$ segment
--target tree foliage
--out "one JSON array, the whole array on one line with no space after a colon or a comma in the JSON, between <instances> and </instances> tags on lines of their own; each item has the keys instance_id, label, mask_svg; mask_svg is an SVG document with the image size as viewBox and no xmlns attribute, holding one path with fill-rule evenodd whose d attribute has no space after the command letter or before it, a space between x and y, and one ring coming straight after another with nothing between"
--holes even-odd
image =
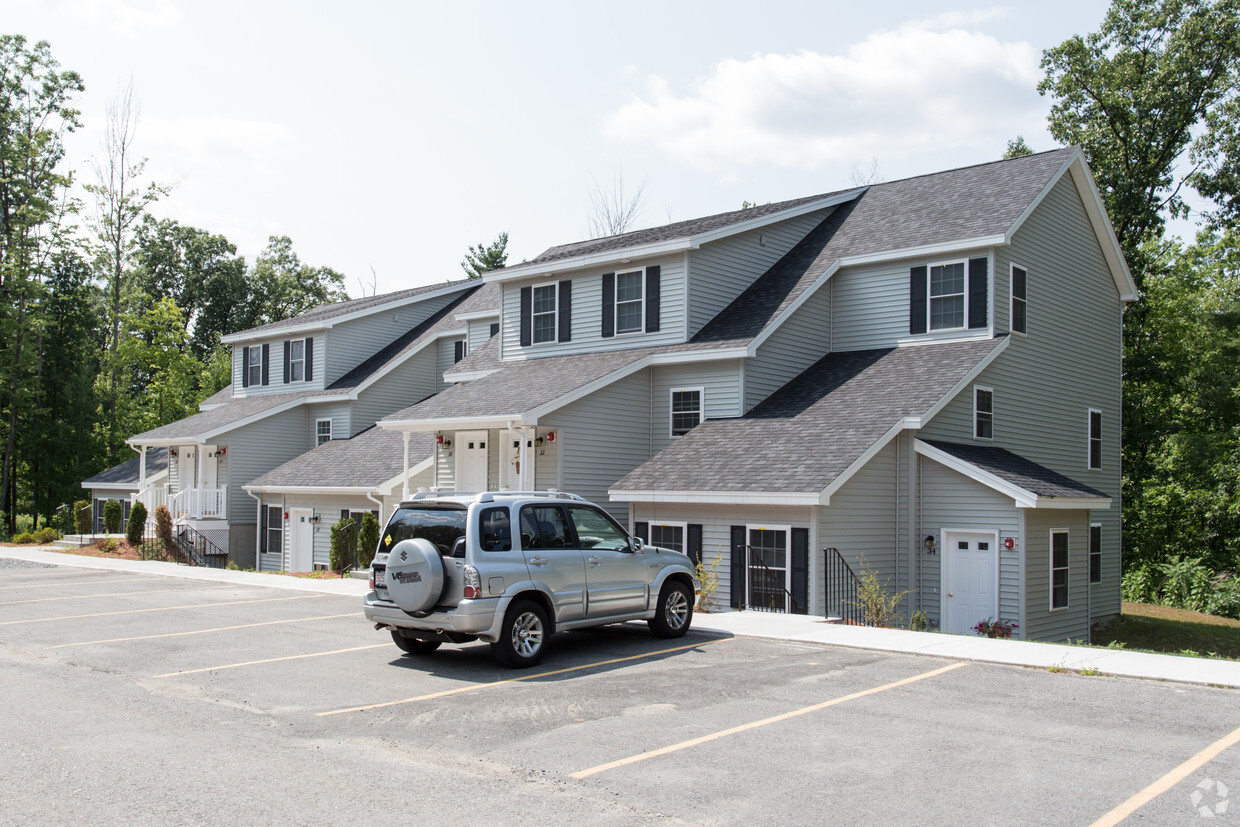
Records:
<instances>
[{"instance_id":1,"label":"tree foliage","mask_svg":"<svg viewBox=\"0 0 1240 827\"><path fill-rule=\"evenodd\" d=\"M480 244L476 246L470 246L468 252L460 265L470 279L480 278L486 272L503 268L506 264L507 254L508 233L503 231L491 245Z\"/></svg>"},{"instance_id":2,"label":"tree foliage","mask_svg":"<svg viewBox=\"0 0 1240 827\"><path fill-rule=\"evenodd\" d=\"M1031 155L1035 151L1028 145L1023 137L1018 135L1016 138L1008 141L1004 152L1001 158L1009 159Z\"/></svg>"},{"instance_id":3,"label":"tree foliage","mask_svg":"<svg viewBox=\"0 0 1240 827\"><path fill-rule=\"evenodd\" d=\"M286 236L270 236L267 248L258 256L249 278L251 296L245 328L291 318L320 305L348 299L343 274L327 267L313 267L303 264L292 248L292 240Z\"/></svg>"}]
</instances>

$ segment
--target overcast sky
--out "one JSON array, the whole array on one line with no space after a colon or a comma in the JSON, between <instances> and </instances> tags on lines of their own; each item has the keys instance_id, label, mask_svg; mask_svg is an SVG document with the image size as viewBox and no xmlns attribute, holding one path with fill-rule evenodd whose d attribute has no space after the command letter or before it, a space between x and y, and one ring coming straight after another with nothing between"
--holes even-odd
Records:
<instances>
[{"instance_id":1,"label":"overcast sky","mask_svg":"<svg viewBox=\"0 0 1240 827\"><path fill-rule=\"evenodd\" d=\"M131 0L1 0L0 31L49 41L60 64L83 75L82 129L70 138L71 163L84 173L99 144L106 105L131 78L142 107L135 147L154 178L177 186L152 212L227 236L250 261L272 235L289 235L303 262L340 269L352 296L369 289L373 267L379 292L463 277L459 262L468 247L509 231L510 265L587 234L591 179L608 188L620 176L630 192L645 183L641 227L847 187L854 169L887 180L998 159L1008 139L1021 134L1036 151L1055 146L1044 126L1049 103L1037 94L1041 50L1097 28L1108 5L1098 0L987 5L963 2L928 12L924 2L549 2L299 2Z\"/></svg>"}]
</instances>

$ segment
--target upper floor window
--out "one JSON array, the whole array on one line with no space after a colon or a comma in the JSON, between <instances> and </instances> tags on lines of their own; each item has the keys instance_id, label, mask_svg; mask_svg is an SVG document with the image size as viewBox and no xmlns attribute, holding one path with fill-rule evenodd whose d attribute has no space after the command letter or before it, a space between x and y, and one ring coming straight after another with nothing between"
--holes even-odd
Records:
<instances>
[{"instance_id":1,"label":"upper floor window","mask_svg":"<svg viewBox=\"0 0 1240 827\"><path fill-rule=\"evenodd\" d=\"M1088 468L1092 470L1102 469L1102 412L1097 409L1088 409L1088 427L1089 431L1088 446Z\"/></svg>"},{"instance_id":2,"label":"upper floor window","mask_svg":"<svg viewBox=\"0 0 1240 827\"><path fill-rule=\"evenodd\" d=\"M993 389L975 386L975 412L974 419L975 423L974 434L974 439L984 439L989 440L993 438Z\"/></svg>"},{"instance_id":3,"label":"upper floor window","mask_svg":"<svg viewBox=\"0 0 1240 827\"><path fill-rule=\"evenodd\" d=\"M468 353L468 346L466 340L458 340L454 342L454 356L453 358L454 364L460 362Z\"/></svg>"},{"instance_id":4,"label":"upper floor window","mask_svg":"<svg viewBox=\"0 0 1240 827\"><path fill-rule=\"evenodd\" d=\"M316 445L321 445L332 439L332 421L329 417L328 419L320 419L316 420Z\"/></svg>"},{"instance_id":5,"label":"upper floor window","mask_svg":"<svg viewBox=\"0 0 1240 827\"><path fill-rule=\"evenodd\" d=\"M262 348L258 347L245 348L246 360L245 370L246 368L246 386L252 386L260 385L262 381Z\"/></svg>"},{"instance_id":6,"label":"upper floor window","mask_svg":"<svg viewBox=\"0 0 1240 827\"><path fill-rule=\"evenodd\" d=\"M537 286L533 288L533 305L532 309L533 331L533 344L556 341L557 297L556 284Z\"/></svg>"},{"instance_id":7,"label":"upper floor window","mask_svg":"<svg viewBox=\"0 0 1240 827\"><path fill-rule=\"evenodd\" d=\"M702 388L672 389L671 394L671 436L676 437L685 434L700 423L702 419Z\"/></svg>"},{"instance_id":8,"label":"upper floor window","mask_svg":"<svg viewBox=\"0 0 1240 827\"><path fill-rule=\"evenodd\" d=\"M305 340L294 340L290 342L290 351L288 367L288 381L304 381L305 375Z\"/></svg>"},{"instance_id":9,"label":"upper floor window","mask_svg":"<svg viewBox=\"0 0 1240 827\"><path fill-rule=\"evenodd\" d=\"M1026 269L1013 265L1011 269L1011 331L1023 334L1027 333L1027 274Z\"/></svg>"},{"instance_id":10,"label":"upper floor window","mask_svg":"<svg viewBox=\"0 0 1240 827\"><path fill-rule=\"evenodd\" d=\"M643 315L644 293L643 286L644 274L642 270L616 273L616 333L621 334L643 331Z\"/></svg>"},{"instance_id":11,"label":"upper floor window","mask_svg":"<svg viewBox=\"0 0 1240 827\"><path fill-rule=\"evenodd\" d=\"M910 269L910 334L921 334L931 331L944 331L988 328L989 260L983 257L973 259L917 266Z\"/></svg>"},{"instance_id":12,"label":"upper floor window","mask_svg":"<svg viewBox=\"0 0 1240 827\"><path fill-rule=\"evenodd\" d=\"M965 263L961 262L930 266L930 283L929 287L930 305L930 330L958 329L964 327L966 299L965 286Z\"/></svg>"}]
</instances>

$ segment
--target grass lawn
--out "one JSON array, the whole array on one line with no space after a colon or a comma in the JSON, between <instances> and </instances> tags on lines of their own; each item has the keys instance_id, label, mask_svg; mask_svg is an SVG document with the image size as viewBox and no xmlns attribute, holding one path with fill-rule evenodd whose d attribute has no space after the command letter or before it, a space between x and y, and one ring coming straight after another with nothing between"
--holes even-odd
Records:
<instances>
[{"instance_id":1,"label":"grass lawn","mask_svg":"<svg viewBox=\"0 0 1240 827\"><path fill-rule=\"evenodd\" d=\"M1240 661L1240 621L1191 611L1161 606L1124 602L1122 606L1122 619L1094 636L1093 645L1104 646L1114 641L1122 642L1125 649L1163 653L1218 657Z\"/></svg>"}]
</instances>

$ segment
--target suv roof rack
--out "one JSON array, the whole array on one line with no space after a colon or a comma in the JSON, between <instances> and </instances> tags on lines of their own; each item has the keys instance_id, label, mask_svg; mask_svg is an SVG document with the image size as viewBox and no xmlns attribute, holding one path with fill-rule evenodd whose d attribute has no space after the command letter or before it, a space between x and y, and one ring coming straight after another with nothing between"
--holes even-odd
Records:
<instances>
[{"instance_id":1,"label":"suv roof rack","mask_svg":"<svg viewBox=\"0 0 1240 827\"><path fill-rule=\"evenodd\" d=\"M485 492L479 495L479 502L493 502L496 496L507 497L539 497L571 500L585 502L585 498L578 495L553 489L548 489L543 491L524 491L506 490Z\"/></svg>"}]
</instances>

